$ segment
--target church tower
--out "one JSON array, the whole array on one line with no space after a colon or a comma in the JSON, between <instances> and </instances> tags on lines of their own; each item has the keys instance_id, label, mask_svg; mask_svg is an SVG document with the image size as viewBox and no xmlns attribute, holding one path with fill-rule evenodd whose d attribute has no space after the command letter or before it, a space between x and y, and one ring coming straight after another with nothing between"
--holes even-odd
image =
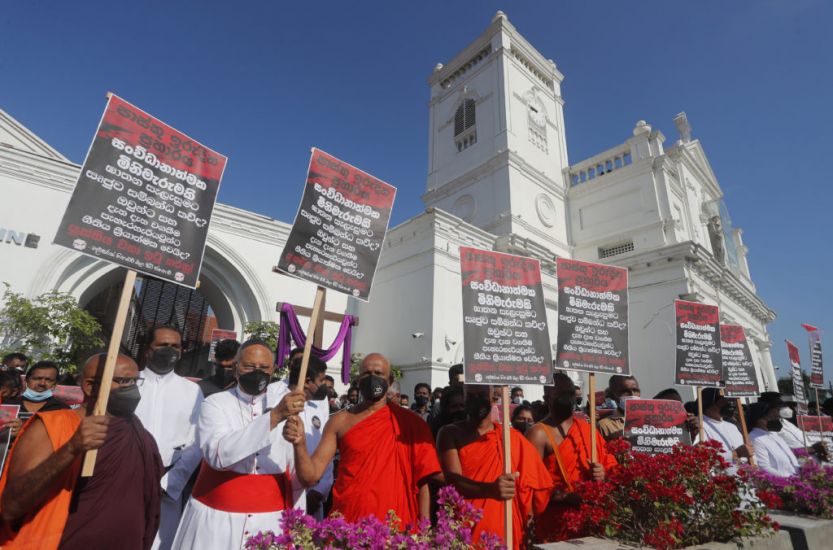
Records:
<instances>
[{"instance_id":1,"label":"church tower","mask_svg":"<svg viewBox=\"0 0 833 550\"><path fill-rule=\"evenodd\" d=\"M427 207L437 207L499 237L500 248L515 253L535 253L546 256L570 256L567 231L565 170L568 166L561 89L563 77L552 60L547 60L518 32L500 10L483 34L446 65L438 64L428 80L431 87L429 153L429 170L424 201Z\"/></svg>"}]
</instances>

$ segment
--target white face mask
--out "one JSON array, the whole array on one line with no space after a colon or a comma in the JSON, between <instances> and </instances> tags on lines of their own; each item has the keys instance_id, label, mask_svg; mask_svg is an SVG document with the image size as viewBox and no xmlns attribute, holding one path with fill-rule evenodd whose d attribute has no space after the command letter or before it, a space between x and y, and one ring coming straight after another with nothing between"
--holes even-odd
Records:
<instances>
[{"instance_id":1,"label":"white face mask","mask_svg":"<svg viewBox=\"0 0 833 550\"><path fill-rule=\"evenodd\" d=\"M781 418L784 419L791 419L793 414L791 408L787 407L784 407L780 409L779 413Z\"/></svg>"}]
</instances>

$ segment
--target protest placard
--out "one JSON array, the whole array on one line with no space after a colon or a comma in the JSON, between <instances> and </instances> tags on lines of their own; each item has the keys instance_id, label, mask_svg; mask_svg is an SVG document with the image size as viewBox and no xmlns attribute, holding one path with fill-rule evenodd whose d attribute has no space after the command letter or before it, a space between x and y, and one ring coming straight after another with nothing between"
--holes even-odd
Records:
<instances>
[{"instance_id":1,"label":"protest placard","mask_svg":"<svg viewBox=\"0 0 833 550\"><path fill-rule=\"evenodd\" d=\"M559 368L596 373L629 375L628 348L628 269L606 265L559 258L557 262L558 290L558 310L557 364Z\"/></svg>"},{"instance_id":2,"label":"protest placard","mask_svg":"<svg viewBox=\"0 0 833 550\"><path fill-rule=\"evenodd\" d=\"M552 384L551 350L539 261L530 258L464 247L460 247L463 311L464 370L466 383L491 384Z\"/></svg>"},{"instance_id":3,"label":"protest placard","mask_svg":"<svg viewBox=\"0 0 833 550\"><path fill-rule=\"evenodd\" d=\"M55 244L159 278L194 288L198 281L209 223L226 162L226 158L118 97L111 94L108 103L79 175L76 185L54 240Z\"/></svg>"},{"instance_id":4,"label":"protest placard","mask_svg":"<svg viewBox=\"0 0 833 550\"><path fill-rule=\"evenodd\" d=\"M722 374L722 364L718 307L695 302L675 300L676 328L676 368L675 383L679 385L692 385L702 387L719 387Z\"/></svg>"},{"instance_id":5,"label":"protest placard","mask_svg":"<svg viewBox=\"0 0 833 550\"><path fill-rule=\"evenodd\" d=\"M318 149L313 148L303 195L295 220L277 266L283 272L366 301L369 295L385 236L396 192L396 188Z\"/></svg>"},{"instance_id":6,"label":"protest placard","mask_svg":"<svg viewBox=\"0 0 833 550\"><path fill-rule=\"evenodd\" d=\"M825 415L819 416L800 415L795 417L797 426L807 434L808 438L812 438L815 442L823 440L829 444L833 445L833 418Z\"/></svg>"},{"instance_id":7,"label":"protest placard","mask_svg":"<svg viewBox=\"0 0 833 550\"><path fill-rule=\"evenodd\" d=\"M53 396L69 406L76 405L80 405L84 400L84 396L81 387L77 386L57 385L53 389Z\"/></svg>"},{"instance_id":8,"label":"protest placard","mask_svg":"<svg viewBox=\"0 0 833 550\"><path fill-rule=\"evenodd\" d=\"M236 331L215 328L211 331L209 352L208 357L208 362L214 362L217 343L223 340L237 340L237 335Z\"/></svg>"},{"instance_id":9,"label":"protest placard","mask_svg":"<svg viewBox=\"0 0 833 550\"><path fill-rule=\"evenodd\" d=\"M815 388L824 388L823 360L822 347L821 338L822 340L822 332L817 329L808 332L811 356L811 362L810 385Z\"/></svg>"},{"instance_id":10,"label":"protest placard","mask_svg":"<svg viewBox=\"0 0 833 550\"><path fill-rule=\"evenodd\" d=\"M759 385L757 377L757 373L743 328L737 325L726 325L720 324L722 369L722 379L725 383L724 396L728 398L749 397L757 396L759 392Z\"/></svg>"},{"instance_id":11,"label":"protest placard","mask_svg":"<svg viewBox=\"0 0 833 550\"><path fill-rule=\"evenodd\" d=\"M653 400L632 399L625 401L625 419L624 438L630 442L632 451L654 455L657 454L670 453L676 443L691 444L691 437L686 425L687 414L681 402L673 400Z\"/></svg>"},{"instance_id":12,"label":"protest placard","mask_svg":"<svg viewBox=\"0 0 833 550\"><path fill-rule=\"evenodd\" d=\"M786 344L788 349L788 355L790 363L790 372L793 384L793 392L797 405L797 411L799 415L805 415L809 412L808 402L808 398L805 387L800 362L800 357L798 349L791 341L786 340Z\"/></svg>"}]
</instances>

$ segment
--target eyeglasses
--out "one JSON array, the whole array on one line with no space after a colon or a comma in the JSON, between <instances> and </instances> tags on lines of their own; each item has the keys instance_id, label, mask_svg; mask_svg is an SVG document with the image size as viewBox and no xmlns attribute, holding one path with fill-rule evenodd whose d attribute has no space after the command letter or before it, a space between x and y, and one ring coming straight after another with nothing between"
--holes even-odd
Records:
<instances>
[{"instance_id":1,"label":"eyeglasses","mask_svg":"<svg viewBox=\"0 0 833 550\"><path fill-rule=\"evenodd\" d=\"M140 377L113 377L113 381L121 386L129 386L133 385L140 386L144 383L144 378Z\"/></svg>"}]
</instances>

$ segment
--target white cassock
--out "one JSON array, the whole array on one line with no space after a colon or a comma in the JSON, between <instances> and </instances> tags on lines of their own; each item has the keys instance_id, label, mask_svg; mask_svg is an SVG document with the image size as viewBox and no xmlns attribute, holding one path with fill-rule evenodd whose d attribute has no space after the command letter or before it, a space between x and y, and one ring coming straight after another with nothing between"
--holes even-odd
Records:
<instances>
[{"instance_id":1,"label":"white cassock","mask_svg":"<svg viewBox=\"0 0 833 550\"><path fill-rule=\"evenodd\" d=\"M750 438L754 447L756 464L759 467L772 474L783 477L787 477L796 473L799 467L797 458L787 444L775 433L758 428L754 428L750 434Z\"/></svg>"},{"instance_id":2,"label":"white cassock","mask_svg":"<svg viewBox=\"0 0 833 550\"><path fill-rule=\"evenodd\" d=\"M236 387L207 397L203 403L198 426L198 437L204 465L225 475L244 474L285 474L294 475L293 466L294 462L293 447L282 437L283 421L272 430L269 410L277 405L266 392L255 398ZM279 521L283 512L273 511L254 513L225 511L202 503L200 487L202 472L188 501L172 548L186 550L197 549L226 550L243 548L247 539L261 531L271 530L280 534Z\"/></svg>"},{"instance_id":3,"label":"white cassock","mask_svg":"<svg viewBox=\"0 0 833 550\"><path fill-rule=\"evenodd\" d=\"M319 444L325 426L329 416L329 406L328 399L306 401L304 409L299 415L304 424L306 444L308 452L311 456ZM331 459L318 483L309 489L317 492L324 496L325 500L333 484L333 463ZM306 489L298 482L297 477L293 477L292 483L293 495L293 508L306 510ZM287 384L282 380L269 385L268 390L270 402L278 403L283 396L289 392ZM318 510L312 515L318 519L323 519L323 501Z\"/></svg>"},{"instance_id":4,"label":"white cassock","mask_svg":"<svg viewBox=\"0 0 833 550\"><path fill-rule=\"evenodd\" d=\"M704 415L703 429L704 427L705 440L713 440L719 442L722 447L720 454L729 464L733 464L733 451L744 445L743 436L736 426L730 422L722 420L718 421ZM695 440L695 444L699 442L699 436Z\"/></svg>"},{"instance_id":5,"label":"white cassock","mask_svg":"<svg viewBox=\"0 0 833 550\"><path fill-rule=\"evenodd\" d=\"M183 498L183 490L202 459L196 439L196 431L203 395L198 385L172 372L161 376L146 368L141 374L145 381L139 388L141 399L135 413L145 427L153 436L157 444L166 472L160 481L163 492L160 508L160 526L153 544L153 550L168 550L171 546L181 517Z\"/></svg>"}]
</instances>

